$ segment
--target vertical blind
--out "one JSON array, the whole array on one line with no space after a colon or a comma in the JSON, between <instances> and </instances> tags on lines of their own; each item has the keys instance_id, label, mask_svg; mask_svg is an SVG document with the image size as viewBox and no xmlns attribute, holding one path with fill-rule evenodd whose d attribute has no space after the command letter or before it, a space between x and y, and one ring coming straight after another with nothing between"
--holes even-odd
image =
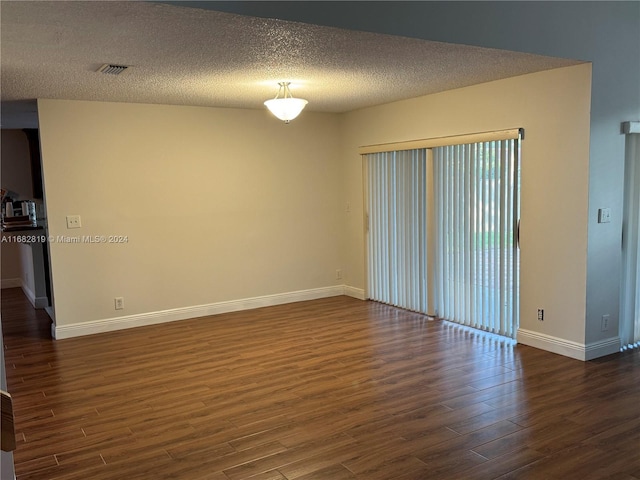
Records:
<instances>
[{"instance_id":1,"label":"vertical blind","mask_svg":"<svg viewBox=\"0 0 640 480\"><path fill-rule=\"evenodd\" d=\"M419 312L427 313L427 241L426 230L427 206L425 185L426 181L426 150L420 149L394 152L376 153L367 155L368 225L368 283L369 297L382 302Z\"/></svg>"},{"instance_id":2,"label":"vertical blind","mask_svg":"<svg viewBox=\"0 0 640 480\"><path fill-rule=\"evenodd\" d=\"M435 308L438 316L465 325L512 338L516 335L519 308L518 299L519 258L516 239L519 214L518 192L519 188L519 152L517 140L503 140L437 148L433 150L436 232L435 244L436 254Z\"/></svg>"},{"instance_id":3,"label":"vertical blind","mask_svg":"<svg viewBox=\"0 0 640 480\"><path fill-rule=\"evenodd\" d=\"M625 176L623 226L622 259L622 278L620 324L619 328L622 350L640 346L640 257L639 253L640 243L640 134L628 134L626 140Z\"/></svg>"},{"instance_id":4,"label":"vertical blind","mask_svg":"<svg viewBox=\"0 0 640 480\"><path fill-rule=\"evenodd\" d=\"M514 338L517 330L519 309L519 259L516 236L519 213L519 139L510 138L460 145L365 154L368 223L367 248L367 288L368 298L422 313L435 313L441 318L508 337ZM429 258L430 248L436 254Z\"/></svg>"}]
</instances>

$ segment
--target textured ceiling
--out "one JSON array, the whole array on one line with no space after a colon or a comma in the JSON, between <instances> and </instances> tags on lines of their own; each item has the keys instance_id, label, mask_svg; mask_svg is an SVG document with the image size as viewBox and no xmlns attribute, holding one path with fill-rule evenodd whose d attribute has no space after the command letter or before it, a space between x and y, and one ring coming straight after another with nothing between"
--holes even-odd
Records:
<instances>
[{"instance_id":1,"label":"textured ceiling","mask_svg":"<svg viewBox=\"0 0 640 480\"><path fill-rule=\"evenodd\" d=\"M580 63L576 61L498 50L347 30L147 2L91 1L60 2L2 1L0 5L1 25L1 91L3 128L35 126L35 98L48 98L264 109L263 101L276 95L278 81L291 81L292 95L309 100L308 111L342 112L518 75ZM105 62L132 66L120 76L100 74L95 71Z\"/></svg>"}]
</instances>

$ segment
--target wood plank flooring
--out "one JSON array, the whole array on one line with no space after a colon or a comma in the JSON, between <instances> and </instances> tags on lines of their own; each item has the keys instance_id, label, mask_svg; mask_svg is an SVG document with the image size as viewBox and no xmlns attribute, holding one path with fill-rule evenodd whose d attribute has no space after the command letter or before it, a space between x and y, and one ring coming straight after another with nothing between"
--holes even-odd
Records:
<instances>
[{"instance_id":1,"label":"wood plank flooring","mask_svg":"<svg viewBox=\"0 0 640 480\"><path fill-rule=\"evenodd\" d=\"M640 353L631 352L585 363L524 346L513 347L466 332L449 324L379 304L342 297L331 298L52 342L47 315L31 308L19 289L2 290L2 315L9 390L14 397L18 446L15 455L17 480L92 479L268 480L569 479L640 479Z\"/></svg>"}]
</instances>

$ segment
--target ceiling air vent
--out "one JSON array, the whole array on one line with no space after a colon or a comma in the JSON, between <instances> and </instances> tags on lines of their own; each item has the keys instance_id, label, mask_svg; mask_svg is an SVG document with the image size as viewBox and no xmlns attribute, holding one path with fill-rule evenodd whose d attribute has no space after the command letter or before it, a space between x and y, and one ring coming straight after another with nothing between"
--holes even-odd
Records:
<instances>
[{"instance_id":1,"label":"ceiling air vent","mask_svg":"<svg viewBox=\"0 0 640 480\"><path fill-rule=\"evenodd\" d=\"M96 71L101 73L114 75L118 75L125 71L128 67L128 66L112 64L104 64Z\"/></svg>"}]
</instances>

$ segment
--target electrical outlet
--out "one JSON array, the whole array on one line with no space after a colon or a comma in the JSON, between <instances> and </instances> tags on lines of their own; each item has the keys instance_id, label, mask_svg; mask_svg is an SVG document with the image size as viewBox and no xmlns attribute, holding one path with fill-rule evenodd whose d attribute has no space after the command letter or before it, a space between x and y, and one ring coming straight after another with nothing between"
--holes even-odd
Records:
<instances>
[{"instance_id":1,"label":"electrical outlet","mask_svg":"<svg viewBox=\"0 0 640 480\"><path fill-rule=\"evenodd\" d=\"M67 215L66 217L67 229L81 228L81 219L80 215Z\"/></svg>"},{"instance_id":2,"label":"electrical outlet","mask_svg":"<svg viewBox=\"0 0 640 480\"><path fill-rule=\"evenodd\" d=\"M608 331L609 327L609 325L610 315L608 314L602 316L601 325L601 331Z\"/></svg>"},{"instance_id":3,"label":"electrical outlet","mask_svg":"<svg viewBox=\"0 0 640 480\"><path fill-rule=\"evenodd\" d=\"M537 320L540 321L544 321L544 310L542 309L538 309L537 312Z\"/></svg>"},{"instance_id":4,"label":"electrical outlet","mask_svg":"<svg viewBox=\"0 0 640 480\"><path fill-rule=\"evenodd\" d=\"M114 300L115 309L117 310L121 310L124 309L124 298L122 297L116 297Z\"/></svg>"},{"instance_id":5,"label":"electrical outlet","mask_svg":"<svg viewBox=\"0 0 640 480\"><path fill-rule=\"evenodd\" d=\"M337 269L336 272L336 279L338 280L342 279L342 273L340 269Z\"/></svg>"}]
</instances>

